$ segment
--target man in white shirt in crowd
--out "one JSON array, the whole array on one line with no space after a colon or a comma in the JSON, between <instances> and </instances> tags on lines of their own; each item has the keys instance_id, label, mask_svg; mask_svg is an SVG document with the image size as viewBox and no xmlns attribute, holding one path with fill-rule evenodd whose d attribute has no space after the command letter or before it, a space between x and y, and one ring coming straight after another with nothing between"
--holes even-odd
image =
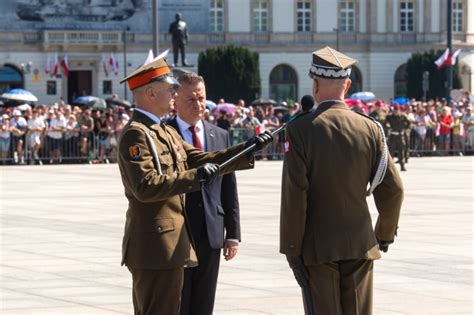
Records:
<instances>
[{"instance_id":1,"label":"man in white shirt in crowd","mask_svg":"<svg viewBox=\"0 0 474 315\"><path fill-rule=\"evenodd\" d=\"M39 114L38 110L33 109L32 114L32 119L28 120L27 131L28 129L27 138L27 150L31 150L33 158L31 160L31 164L34 164L36 160L39 164L43 164L42 163L39 157L39 151L41 147L41 136L46 127L44 119Z\"/></svg>"},{"instance_id":2,"label":"man in white shirt in crowd","mask_svg":"<svg viewBox=\"0 0 474 315\"><path fill-rule=\"evenodd\" d=\"M53 117L51 118L48 130L48 141L50 156L50 163L56 162L58 163L60 162L61 154L62 143L63 133L65 131L67 123L64 117L58 108L53 108Z\"/></svg>"}]
</instances>

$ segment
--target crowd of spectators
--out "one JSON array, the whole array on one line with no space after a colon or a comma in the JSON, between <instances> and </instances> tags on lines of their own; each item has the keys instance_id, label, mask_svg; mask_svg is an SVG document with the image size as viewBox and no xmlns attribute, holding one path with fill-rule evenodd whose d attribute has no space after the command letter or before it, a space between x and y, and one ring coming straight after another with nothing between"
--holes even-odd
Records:
<instances>
[{"instance_id":1,"label":"crowd of spectators","mask_svg":"<svg viewBox=\"0 0 474 315\"><path fill-rule=\"evenodd\" d=\"M121 131L133 113L133 108L116 106L100 110L92 108L73 106L59 102L51 106L43 105L0 108L0 163L5 164L82 163L104 163L115 162L117 144ZM400 107L410 123L406 130L410 153L419 155L430 154L462 154L473 151L474 139L474 118L471 105L468 99L449 103L444 99L425 102L412 100ZM223 110L208 110L204 119L230 132L232 143L245 141L256 133L275 129L302 111L299 103L289 105L284 103L276 107L271 103L248 107L242 99L236 104ZM362 112L379 120L384 126L388 137L391 127L386 124L384 118L392 112L395 102L378 101L352 105L352 110ZM265 159L282 159L283 153L284 135L280 135L277 139L259 158Z\"/></svg>"}]
</instances>

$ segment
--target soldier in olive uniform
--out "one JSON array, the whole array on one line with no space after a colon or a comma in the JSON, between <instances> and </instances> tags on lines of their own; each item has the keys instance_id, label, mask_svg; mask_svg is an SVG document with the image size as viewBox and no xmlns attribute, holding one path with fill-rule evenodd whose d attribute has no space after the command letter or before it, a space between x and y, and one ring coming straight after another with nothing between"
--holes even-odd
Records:
<instances>
[{"instance_id":1,"label":"soldier in olive uniform","mask_svg":"<svg viewBox=\"0 0 474 315\"><path fill-rule=\"evenodd\" d=\"M316 110L300 116L288 124L282 180L282 193L280 227L280 252L285 254L297 280L303 289L306 314L342 314L372 314L373 260L381 257L379 250L386 252L396 235L403 196L402 183L397 170L387 151L382 128L370 117L350 111L344 102L344 96L350 86L350 72L355 60L326 46L314 53L309 75L313 80L313 95L318 104ZM374 231L366 199L369 181L379 215Z\"/></svg>"},{"instance_id":2,"label":"soldier in olive uniform","mask_svg":"<svg viewBox=\"0 0 474 315\"><path fill-rule=\"evenodd\" d=\"M400 163L401 171L406 171L405 164L405 160L406 140L405 136L406 132L406 129L409 129L410 123L406 115L400 112L400 108L399 104L394 104L392 113L386 117L386 124L389 129L389 146L392 157L394 156L395 151L397 151L398 163Z\"/></svg>"},{"instance_id":3,"label":"soldier in olive uniform","mask_svg":"<svg viewBox=\"0 0 474 315\"><path fill-rule=\"evenodd\" d=\"M377 100L374 105L375 106L375 110L370 113L369 116L373 118L381 124L384 130L385 135L389 135L388 134L386 127L386 114L384 110L382 108L383 102L379 100Z\"/></svg>"},{"instance_id":4,"label":"soldier in olive uniform","mask_svg":"<svg viewBox=\"0 0 474 315\"><path fill-rule=\"evenodd\" d=\"M175 88L180 85L173 77L167 64L163 57L138 69L121 82L127 81L136 102L136 108L128 124L124 127L119 143L118 161L126 196L129 203L126 219L122 251L122 264L126 264L132 275L133 281L133 301L135 314L179 314L180 301L185 267L197 266L197 260L193 243L188 230L184 209L186 193L200 190L202 186L211 181L219 174L225 174L234 170L253 168L253 156L244 156L227 166L220 168L217 163L221 163L253 143L260 148L272 141L272 137L268 134L259 135L244 143L220 151L203 152L186 143L173 128L164 125L159 117L169 113L172 108L177 94Z\"/></svg>"}]
</instances>

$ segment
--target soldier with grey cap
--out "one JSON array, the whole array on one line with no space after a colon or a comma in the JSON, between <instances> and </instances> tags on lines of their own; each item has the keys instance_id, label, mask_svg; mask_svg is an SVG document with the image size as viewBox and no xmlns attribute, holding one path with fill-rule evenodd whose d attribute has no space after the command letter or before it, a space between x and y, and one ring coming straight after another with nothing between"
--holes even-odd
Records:
<instances>
[{"instance_id":1,"label":"soldier with grey cap","mask_svg":"<svg viewBox=\"0 0 474 315\"><path fill-rule=\"evenodd\" d=\"M186 143L174 129L163 124L161 117L169 113L173 108L179 83L172 75L164 56L159 56L155 61L143 66L124 79L132 91L136 106L131 118L123 130L119 142L118 162L125 191L128 202L122 250L122 264L126 264L133 277L133 301L135 314L179 314L180 302L185 267L192 267L198 264L184 209L186 193L200 190L202 186L212 181L216 176L226 174L235 170L253 168L254 164L253 156L245 156L224 167L218 165L254 143L260 149L272 141L271 135L266 134L257 136L248 141L223 150L211 152L203 152Z\"/></svg>"},{"instance_id":2,"label":"soldier with grey cap","mask_svg":"<svg viewBox=\"0 0 474 315\"><path fill-rule=\"evenodd\" d=\"M387 251L396 234L403 195L402 183L397 170L388 152L382 127L369 117L351 111L343 101L351 83L350 76L351 68L357 61L329 47L314 51L309 75L313 82L313 95L318 105L314 111L302 115L288 124L283 170L280 227L280 252L285 255L303 292L306 314L372 314L372 304L373 260L380 258L380 251ZM379 215L374 230L366 199L372 192Z\"/></svg>"}]
</instances>

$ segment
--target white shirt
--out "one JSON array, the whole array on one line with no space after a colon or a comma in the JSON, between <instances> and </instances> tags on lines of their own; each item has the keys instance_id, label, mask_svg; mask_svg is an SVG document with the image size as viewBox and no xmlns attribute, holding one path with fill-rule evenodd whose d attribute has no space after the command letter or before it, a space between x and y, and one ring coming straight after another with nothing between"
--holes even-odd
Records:
<instances>
[{"instance_id":1,"label":"white shirt","mask_svg":"<svg viewBox=\"0 0 474 315\"><path fill-rule=\"evenodd\" d=\"M55 116L51 119L50 124L50 129L54 128L52 127L57 127L64 128L65 131L65 129L67 124L66 120L62 114L59 119ZM58 131L50 130L48 132L48 136L55 139L61 139L62 137L62 131Z\"/></svg>"},{"instance_id":2,"label":"white shirt","mask_svg":"<svg viewBox=\"0 0 474 315\"><path fill-rule=\"evenodd\" d=\"M135 108L134 111L137 111L145 115L151 119L153 121L158 124L162 123L161 122L161 119L155 115L149 112L139 108Z\"/></svg>"},{"instance_id":3,"label":"white shirt","mask_svg":"<svg viewBox=\"0 0 474 315\"><path fill-rule=\"evenodd\" d=\"M37 128L39 127L44 129L45 127L45 123L43 118L41 117L36 117L38 118L33 118L29 120L28 121L28 128ZM29 131L28 133L32 138L36 136L40 136L42 132L43 131Z\"/></svg>"},{"instance_id":4,"label":"white shirt","mask_svg":"<svg viewBox=\"0 0 474 315\"><path fill-rule=\"evenodd\" d=\"M193 145L192 134L192 132L188 129L191 125L186 122L182 120L178 115L176 119L181 134L186 142L189 144ZM200 119L196 124L197 130L197 135L200 140L203 150L206 148L203 123Z\"/></svg>"}]
</instances>

